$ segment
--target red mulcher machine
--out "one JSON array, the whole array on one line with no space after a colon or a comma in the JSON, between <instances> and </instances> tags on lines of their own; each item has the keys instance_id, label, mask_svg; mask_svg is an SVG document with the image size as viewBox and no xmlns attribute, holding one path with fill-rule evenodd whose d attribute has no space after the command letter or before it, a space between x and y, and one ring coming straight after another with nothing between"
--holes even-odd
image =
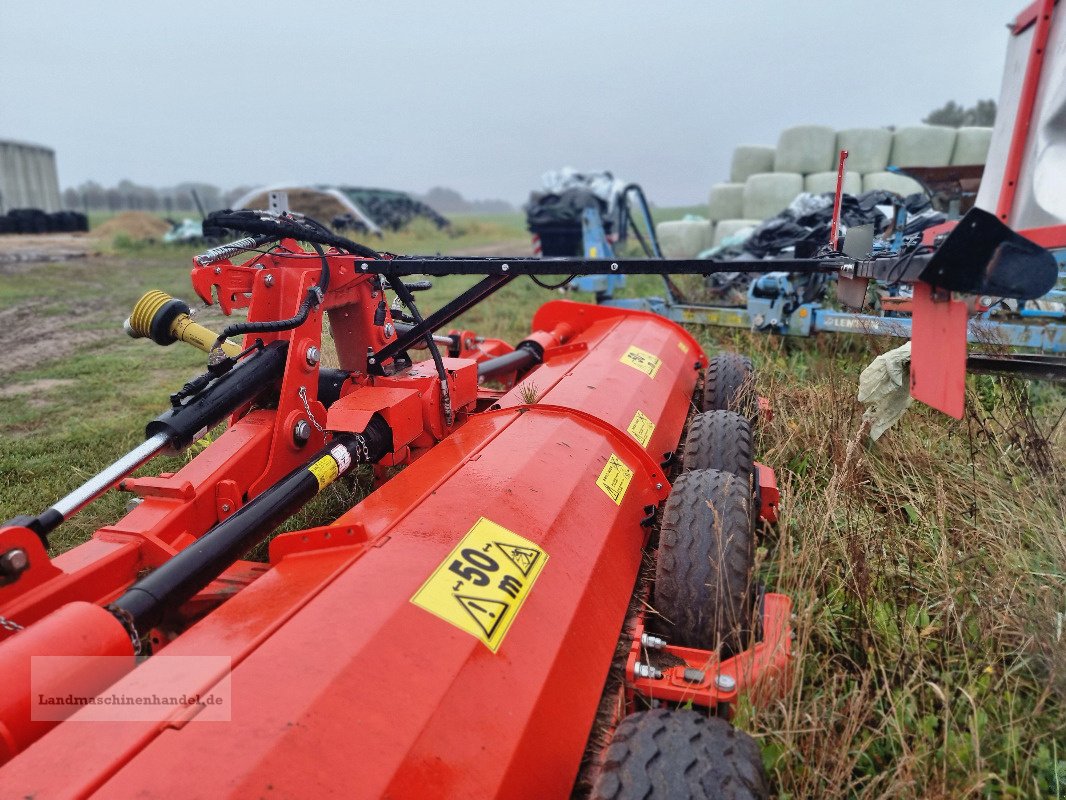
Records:
<instances>
[{"instance_id":1,"label":"red mulcher machine","mask_svg":"<svg viewBox=\"0 0 1066 800\"><path fill-rule=\"evenodd\" d=\"M745 265L712 261L408 258L377 253L296 215L222 211L212 222L249 237L193 259L192 284L202 301L248 314L216 336L190 321L186 304L154 291L139 301L128 326L162 345L182 338L210 352L206 371L173 394L171 407L147 425L144 443L43 512L0 525L0 793L5 797L386 797L390 798L765 797L768 791L755 741L728 723L739 696L770 698L790 679L790 599L758 588L752 563L759 524L778 519L774 471L753 460L751 424L758 408L748 360L731 354L709 357L686 330L653 314L554 300L535 312L530 335L514 347L461 330L437 334L462 313L520 275L734 272ZM935 254L906 258L797 260L782 269L916 282L916 317L937 326L939 302L954 292L1027 298L1043 295L1056 271L1049 255L985 214L974 211ZM327 524L269 536L312 497L359 465L374 465L376 489ZM48 535L87 503L111 489L131 493L130 511L83 544L49 558ZM483 275L445 307L423 318L412 295L430 276ZM132 473L158 453L182 451L223 421L226 429L176 472L136 478ZM340 368L322 366L323 324L328 321ZM269 539L267 561L244 560L249 550Z\"/></svg>"}]
</instances>

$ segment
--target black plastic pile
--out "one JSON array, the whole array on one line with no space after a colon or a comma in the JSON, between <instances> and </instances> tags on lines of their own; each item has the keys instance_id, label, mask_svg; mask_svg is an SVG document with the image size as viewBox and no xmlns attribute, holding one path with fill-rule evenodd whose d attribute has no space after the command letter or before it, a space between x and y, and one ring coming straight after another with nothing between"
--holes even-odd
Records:
<instances>
[{"instance_id":1,"label":"black plastic pile","mask_svg":"<svg viewBox=\"0 0 1066 800\"><path fill-rule=\"evenodd\" d=\"M0 234L36 234L60 232L88 232L88 217L84 214L72 211L63 211L48 213L40 209L12 209L4 215L0 215Z\"/></svg>"},{"instance_id":2,"label":"black plastic pile","mask_svg":"<svg viewBox=\"0 0 1066 800\"><path fill-rule=\"evenodd\" d=\"M606 217L607 204L590 190L582 188L571 188L558 193L533 192L524 207L526 214L528 231L540 236L543 256L569 256L580 255L582 251L582 214L587 207L598 208L608 233L612 232L612 221Z\"/></svg>"},{"instance_id":3,"label":"black plastic pile","mask_svg":"<svg viewBox=\"0 0 1066 800\"><path fill-rule=\"evenodd\" d=\"M424 218L429 220L439 229L449 227L451 222L425 203L415 200L405 193L397 191L354 187L344 187L339 190L346 195L382 229L397 231L405 227L415 218ZM366 227L350 213L333 219L334 227L360 229Z\"/></svg>"},{"instance_id":4,"label":"black plastic pile","mask_svg":"<svg viewBox=\"0 0 1066 800\"><path fill-rule=\"evenodd\" d=\"M810 257L829 242L833 207L833 192L818 195L802 194L784 211L760 224L744 243L716 254L715 258L748 260L780 257L788 252L799 258ZM946 220L946 216L932 209L927 195L916 193L904 198L883 190L872 190L857 196L843 194L841 205L841 221L845 227L874 224L876 234L883 233L891 222L878 207L887 205L895 207L901 205L907 210L908 219L904 233L909 236Z\"/></svg>"}]
</instances>

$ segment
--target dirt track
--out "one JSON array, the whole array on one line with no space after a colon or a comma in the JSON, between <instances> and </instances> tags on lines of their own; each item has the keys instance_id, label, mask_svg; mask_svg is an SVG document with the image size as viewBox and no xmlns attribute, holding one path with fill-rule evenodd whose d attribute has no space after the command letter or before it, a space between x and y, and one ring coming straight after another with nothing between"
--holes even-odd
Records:
<instances>
[{"instance_id":1,"label":"dirt track","mask_svg":"<svg viewBox=\"0 0 1066 800\"><path fill-rule=\"evenodd\" d=\"M99 243L84 233L55 233L53 234L22 234L0 235L0 274L12 274L24 271L30 265L84 258L97 252Z\"/></svg>"}]
</instances>

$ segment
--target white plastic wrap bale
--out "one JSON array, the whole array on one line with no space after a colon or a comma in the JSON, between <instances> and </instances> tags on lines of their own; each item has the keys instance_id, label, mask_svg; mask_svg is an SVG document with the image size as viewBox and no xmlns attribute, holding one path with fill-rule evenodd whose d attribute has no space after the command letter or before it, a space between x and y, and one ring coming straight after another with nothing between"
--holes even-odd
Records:
<instances>
[{"instance_id":1,"label":"white plastic wrap bale","mask_svg":"<svg viewBox=\"0 0 1066 800\"><path fill-rule=\"evenodd\" d=\"M818 125L802 125L785 129L780 135L776 149L773 172L808 174L832 170L837 164L836 132L831 128Z\"/></svg>"},{"instance_id":2,"label":"white plastic wrap bale","mask_svg":"<svg viewBox=\"0 0 1066 800\"><path fill-rule=\"evenodd\" d=\"M744 183L721 183L713 186L710 191L708 205L708 217L713 221L739 218L743 213Z\"/></svg>"},{"instance_id":3,"label":"white plastic wrap bale","mask_svg":"<svg viewBox=\"0 0 1066 800\"><path fill-rule=\"evenodd\" d=\"M889 162L893 141L893 132L885 128L852 128L838 131L836 146L837 150L847 150L849 154L847 162L848 170L860 174L884 171Z\"/></svg>"},{"instance_id":4,"label":"white plastic wrap bale","mask_svg":"<svg viewBox=\"0 0 1066 800\"><path fill-rule=\"evenodd\" d=\"M700 252L708 248L713 240L713 229L709 221L679 220L658 223L656 227L656 232L665 258L685 259L693 258Z\"/></svg>"},{"instance_id":5,"label":"white plastic wrap bale","mask_svg":"<svg viewBox=\"0 0 1066 800\"><path fill-rule=\"evenodd\" d=\"M763 220L745 219L731 219L729 220L722 220L718 222L715 228L713 244L715 246L722 244L725 240L735 236L746 230L750 234Z\"/></svg>"},{"instance_id":6,"label":"white plastic wrap bale","mask_svg":"<svg viewBox=\"0 0 1066 800\"><path fill-rule=\"evenodd\" d=\"M803 191L803 176L797 173L775 173L752 174L746 181L743 196L743 218L763 220L776 215L786 208L797 195Z\"/></svg>"},{"instance_id":7,"label":"white plastic wrap bale","mask_svg":"<svg viewBox=\"0 0 1066 800\"><path fill-rule=\"evenodd\" d=\"M894 166L904 167L911 166L932 167L949 166L955 145L956 129L943 126L912 126L898 129L894 133L890 164Z\"/></svg>"},{"instance_id":8,"label":"white plastic wrap bale","mask_svg":"<svg viewBox=\"0 0 1066 800\"><path fill-rule=\"evenodd\" d=\"M804 180L805 191L814 194L821 194L827 192L836 192L837 173L835 171L810 174L806 176ZM862 194L862 176L856 172L850 172L845 173L843 190L846 194L857 195Z\"/></svg>"},{"instance_id":9,"label":"white plastic wrap bale","mask_svg":"<svg viewBox=\"0 0 1066 800\"><path fill-rule=\"evenodd\" d=\"M983 165L986 160L992 137L992 127L960 127L957 132L954 150L951 159L951 165Z\"/></svg>"},{"instance_id":10,"label":"white plastic wrap bale","mask_svg":"<svg viewBox=\"0 0 1066 800\"><path fill-rule=\"evenodd\" d=\"M862 188L863 192L874 190L884 190L896 193L905 197L911 194L923 191L922 186L912 178L894 173L888 172L880 172L863 175Z\"/></svg>"},{"instance_id":11,"label":"white plastic wrap bale","mask_svg":"<svg viewBox=\"0 0 1066 800\"><path fill-rule=\"evenodd\" d=\"M743 183L749 177L754 174L774 171L775 147L761 145L740 145L734 149L731 165L730 178L731 183Z\"/></svg>"}]
</instances>

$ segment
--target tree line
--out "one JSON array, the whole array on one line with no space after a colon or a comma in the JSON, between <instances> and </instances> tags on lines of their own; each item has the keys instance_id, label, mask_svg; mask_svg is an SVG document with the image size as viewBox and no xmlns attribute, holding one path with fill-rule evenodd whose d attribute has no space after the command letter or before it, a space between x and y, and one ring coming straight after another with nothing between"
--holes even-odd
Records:
<instances>
[{"instance_id":1,"label":"tree line","mask_svg":"<svg viewBox=\"0 0 1066 800\"><path fill-rule=\"evenodd\" d=\"M171 187L160 188L140 185L128 180L123 180L113 186L105 186L95 181L87 181L78 186L66 188L63 193L64 207L71 210L116 212L132 210L181 214L197 214L198 210L193 195L194 191L207 211L232 207L235 201L256 187L241 186L226 191L209 183L187 182ZM501 200L468 200L454 190L436 186L423 196L409 192L412 199L424 202L440 213L474 212L487 213L506 213L514 210L510 204Z\"/></svg>"}]
</instances>

